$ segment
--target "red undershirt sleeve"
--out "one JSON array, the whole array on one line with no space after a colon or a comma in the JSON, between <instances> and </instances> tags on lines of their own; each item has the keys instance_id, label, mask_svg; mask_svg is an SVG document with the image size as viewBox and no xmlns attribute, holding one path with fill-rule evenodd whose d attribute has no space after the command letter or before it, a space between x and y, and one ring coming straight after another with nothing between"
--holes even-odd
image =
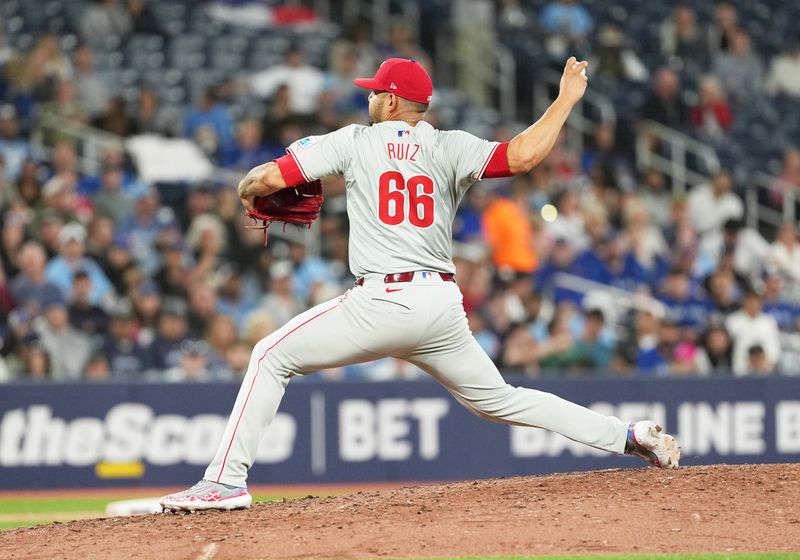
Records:
<instances>
[{"instance_id":1,"label":"red undershirt sleeve","mask_svg":"<svg viewBox=\"0 0 800 560\"><path fill-rule=\"evenodd\" d=\"M293 186L307 182L306 181L296 160L290 153L274 160L278 166L282 176L287 186Z\"/></svg>"},{"instance_id":2,"label":"red undershirt sleeve","mask_svg":"<svg viewBox=\"0 0 800 560\"><path fill-rule=\"evenodd\" d=\"M509 142L501 142L492 155L486 168L481 178L483 179L490 178L494 178L509 177L513 176L509 168L507 154Z\"/></svg>"}]
</instances>

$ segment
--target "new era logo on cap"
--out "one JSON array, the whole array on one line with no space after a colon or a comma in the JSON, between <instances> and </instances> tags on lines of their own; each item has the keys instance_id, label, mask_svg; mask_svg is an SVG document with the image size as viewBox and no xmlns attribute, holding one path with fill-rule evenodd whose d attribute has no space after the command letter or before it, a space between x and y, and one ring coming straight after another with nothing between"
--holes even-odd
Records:
<instances>
[{"instance_id":1,"label":"new era logo on cap","mask_svg":"<svg viewBox=\"0 0 800 560\"><path fill-rule=\"evenodd\" d=\"M430 103L432 94L432 81L423 67L416 61L398 58L392 58L383 62L373 78L361 78L353 80L354 84L360 87L377 91L390 91L399 97L420 103L426 104Z\"/></svg>"}]
</instances>

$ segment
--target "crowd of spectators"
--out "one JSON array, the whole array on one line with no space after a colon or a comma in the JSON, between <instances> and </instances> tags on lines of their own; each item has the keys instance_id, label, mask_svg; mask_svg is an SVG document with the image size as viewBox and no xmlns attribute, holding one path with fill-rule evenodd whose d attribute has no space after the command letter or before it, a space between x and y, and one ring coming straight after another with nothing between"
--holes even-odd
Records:
<instances>
[{"instance_id":1,"label":"crowd of spectators","mask_svg":"<svg viewBox=\"0 0 800 560\"><path fill-rule=\"evenodd\" d=\"M347 221L343 180L325 178L326 203L312 235L286 230L263 245L263 232L248 228L232 183L147 184L122 148L106 146L95 169L83 165L80 143L41 122L48 114L124 137L145 133L192 139L215 165L240 173L282 154L284 146L306 135L324 133L351 122L366 123L366 96L351 84L352 77L371 74L381 59L395 55L416 56L433 70L431 59L412 38L404 21L394 22L386 45L344 36L332 43L327 65L310 65L300 44L290 46L281 63L201 89L180 108L162 103L155 88L142 83L134 100L125 98L93 68L100 36L165 35L164 26L141 0L105 0L88 5L79 43L65 49L57 33L43 33L28 50L0 42L0 317L0 379L209 381L237 379L244 373L253 344L296 314L353 286L347 263ZM654 170L636 170L625 131L600 122L580 154L562 137L549 157L525 176L477 183L467 192L454 224L454 254L469 325L481 345L505 372L552 377L603 375L737 375L800 374L800 353L794 341L800 334L800 244L794 223L767 234L745 226L740 187L724 169L683 196L674 196L664 175ZM649 118L677 128L693 127L711 142L723 136L736 117L735 106L766 94L799 95L800 42L794 42L768 66L751 49L752 38L737 23L735 5L721 1L710 25L700 25L690 4L677 6L661 26L663 55L681 62L648 71L624 48L623 30L597 26L579 2L555 0L535 15L514 0L497 2L499 26L539 20L543 39L554 53L574 46L603 55L598 72L624 72L628 79L651 80L652 92L629 118ZM326 379L390 379L420 377L422 372L397 360L321 372ZM782 184L800 187L800 150L787 148ZM258 101L249 114L237 116L231 106L244 96ZM434 103L426 119L433 125L458 127L459 122L445 122ZM496 127L491 140L508 140L517 122ZM681 81L696 83L696 100L688 103ZM627 52L618 68L614 55Z\"/></svg>"}]
</instances>

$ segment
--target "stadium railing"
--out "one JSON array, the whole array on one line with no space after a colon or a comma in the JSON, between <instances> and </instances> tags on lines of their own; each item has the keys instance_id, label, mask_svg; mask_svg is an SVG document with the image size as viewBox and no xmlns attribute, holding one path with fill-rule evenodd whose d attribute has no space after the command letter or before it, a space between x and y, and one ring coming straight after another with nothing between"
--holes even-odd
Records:
<instances>
[{"instance_id":1,"label":"stadium railing","mask_svg":"<svg viewBox=\"0 0 800 560\"><path fill-rule=\"evenodd\" d=\"M689 186L708 182L711 175L717 172L721 167L717 154L712 147L676 130L651 120L641 122L641 129L636 141L636 154L637 166L638 170L655 169L670 177L673 193L680 194L685 192ZM689 168L687 164L688 157L692 157L701 163L706 173L695 171ZM655 144L650 141L654 138L659 141ZM654 150L654 146L660 146L660 151Z\"/></svg>"},{"instance_id":2,"label":"stadium railing","mask_svg":"<svg viewBox=\"0 0 800 560\"><path fill-rule=\"evenodd\" d=\"M592 90L587 90L577 110L572 111L567 122L567 128L571 145L580 152L583 150L584 138L590 136L599 122L615 125L617 121L617 115L613 104L607 96ZM561 75L549 69L538 74L532 93L532 105L535 119L545 111L553 101L551 92L558 91Z\"/></svg>"}]
</instances>

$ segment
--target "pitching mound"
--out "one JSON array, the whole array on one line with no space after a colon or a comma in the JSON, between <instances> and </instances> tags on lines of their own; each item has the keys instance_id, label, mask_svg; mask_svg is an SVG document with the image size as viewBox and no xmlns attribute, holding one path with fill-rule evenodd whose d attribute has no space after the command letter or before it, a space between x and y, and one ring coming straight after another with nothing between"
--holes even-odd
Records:
<instances>
[{"instance_id":1,"label":"pitching mound","mask_svg":"<svg viewBox=\"0 0 800 560\"><path fill-rule=\"evenodd\" d=\"M130 559L140 558L217 559L264 558L356 558L433 556L590 554L595 553L651 553L800 550L800 464L685 467L677 470L635 469L478 481L368 492L328 498L309 498L258 504L246 511L148 515L140 517L85 520L32 528L14 529L0 533L0 548L3 558Z\"/></svg>"}]
</instances>

